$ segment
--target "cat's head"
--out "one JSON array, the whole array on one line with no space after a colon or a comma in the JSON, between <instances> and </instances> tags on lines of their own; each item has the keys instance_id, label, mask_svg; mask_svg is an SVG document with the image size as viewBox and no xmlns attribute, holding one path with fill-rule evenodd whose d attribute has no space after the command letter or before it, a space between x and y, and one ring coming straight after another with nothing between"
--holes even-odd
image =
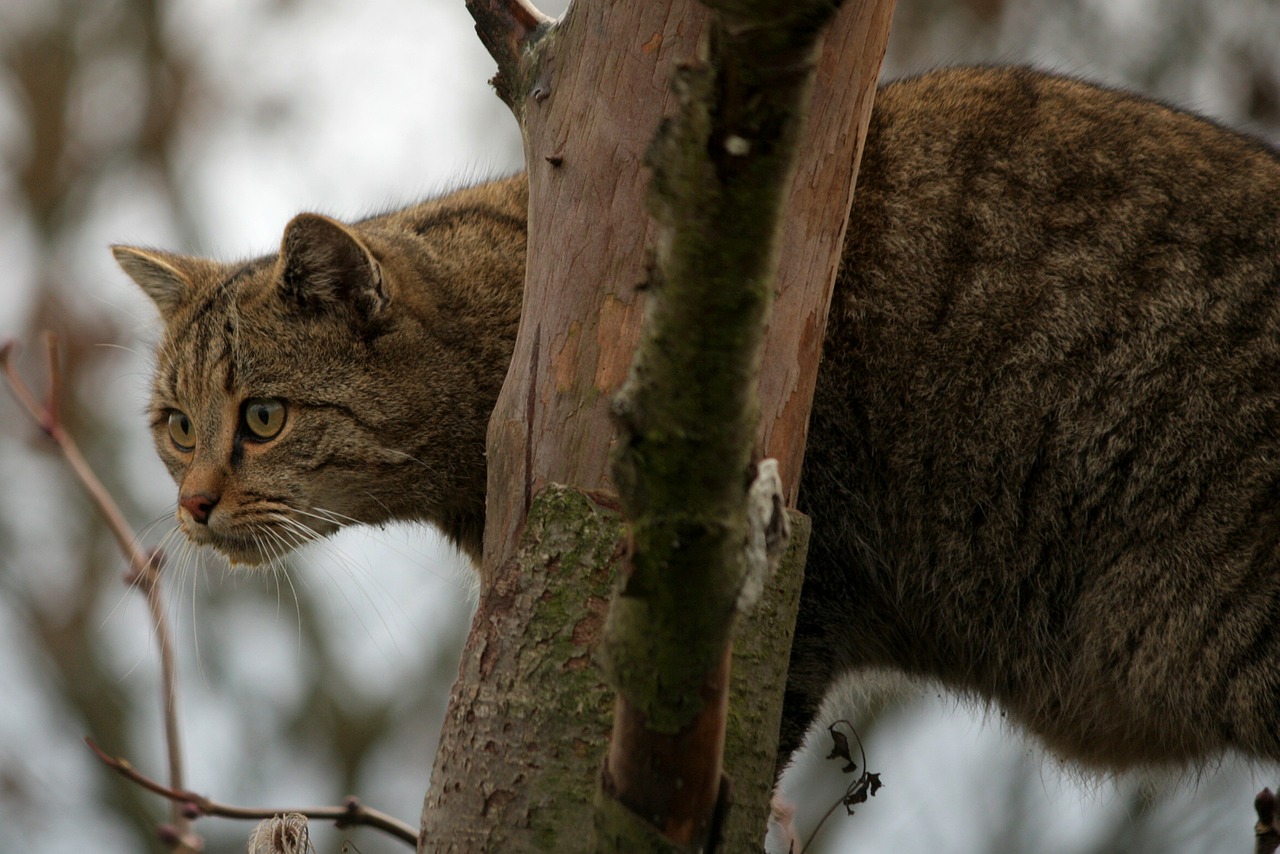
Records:
<instances>
[{"instance_id":1,"label":"cat's head","mask_svg":"<svg viewBox=\"0 0 1280 854\"><path fill-rule=\"evenodd\" d=\"M488 414L505 366L474 339L484 320L469 321L455 286L467 274L379 231L346 226L320 215L302 214L287 225L280 254L237 265L131 247L112 247L117 261L158 307L165 327L157 352L149 415L156 447L178 485L177 522L192 541L214 547L233 563L257 566L347 524L418 518L435 522L468 551L476 551L483 510L483 439Z\"/></svg>"}]
</instances>

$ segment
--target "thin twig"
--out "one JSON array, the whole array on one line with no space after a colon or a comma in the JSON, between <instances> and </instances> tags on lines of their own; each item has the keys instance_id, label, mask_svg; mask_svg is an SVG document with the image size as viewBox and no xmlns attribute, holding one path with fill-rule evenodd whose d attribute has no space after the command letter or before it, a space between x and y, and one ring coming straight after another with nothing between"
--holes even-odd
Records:
<instances>
[{"instance_id":1,"label":"thin twig","mask_svg":"<svg viewBox=\"0 0 1280 854\"><path fill-rule=\"evenodd\" d=\"M159 549L155 549L143 575L126 579L144 592L153 626L161 660L162 693L165 699L164 717L166 742L169 747L168 755L170 786L176 789L183 788L184 775L177 707L176 664L171 634L159 583L162 555Z\"/></svg>"},{"instance_id":2,"label":"thin twig","mask_svg":"<svg viewBox=\"0 0 1280 854\"><path fill-rule=\"evenodd\" d=\"M86 744L99 760L133 782L154 793L169 799L187 813L237 819L265 819L284 814L297 813L316 820L333 821L338 828L361 825L376 828L411 844L416 844L418 830L386 814L366 807L356 798L349 798L343 806L331 807L269 809L240 807L224 804L191 791L172 788L155 781L138 771L126 759L110 756L90 739L85 739Z\"/></svg>"},{"instance_id":3,"label":"thin twig","mask_svg":"<svg viewBox=\"0 0 1280 854\"><path fill-rule=\"evenodd\" d=\"M16 348L13 342L6 342L0 349L0 362L11 390L43 432L57 444L63 456L105 520L130 567L125 580L145 593L160 654L166 743L171 788L183 789L183 762L178 716L178 699L173 646L159 586L159 576L164 554L158 549L147 551L142 548L118 505L92 469L74 441L58 419L57 408L62 382L56 338L52 333L45 333L49 362L49 392L46 404L41 405L33 392L17 372L10 359ZM197 850L201 847L199 840L191 834L190 820L175 804L173 818L176 835L183 843Z\"/></svg>"},{"instance_id":4,"label":"thin twig","mask_svg":"<svg viewBox=\"0 0 1280 854\"><path fill-rule=\"evenodd\" d=\"M863 771L854 782L849 785L844 795L835 801L823 816L801 848L799 854L805 854L837 807L844 805L849 815L854 813L852 806L866 802L869 797L874 796L882 785L878 773L872 773L867 770L865 748L856 729L850 721L842 719L831 724L828 729L833 739L833 748L826 759L843 759L846 763L842 773L852 773L859 767L852 760L847 738L835 728L843 722L853 735L860 750Z\"/></svg>"}]
</instances>

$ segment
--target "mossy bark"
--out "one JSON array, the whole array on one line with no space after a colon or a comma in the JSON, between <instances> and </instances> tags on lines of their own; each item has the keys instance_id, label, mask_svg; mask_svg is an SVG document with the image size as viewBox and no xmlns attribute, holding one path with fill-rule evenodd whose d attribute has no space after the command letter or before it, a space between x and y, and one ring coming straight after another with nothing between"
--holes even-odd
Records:
<instances>
[{"instance_id":1,"label":"mossy bark","mask_svg":"<svg viewBox=\"0 0 1280 854\"><path fill-rule=\"evenodd\" d=\"M621 524L617 510L599 505L584 493L553 484L534 498L516 557L497 573L475 616L444 726L454 737L441 742L432 780L458 780L451 787L434 787L425 802L419 851L584 851L589 835L582 834L577 845L572 829L587 830L592 822L591 785L598 773L613 706L613 696L591 660L613 587L614 568L621 555Z\"/></svg>"},{"instance_id":2,"label":"mossy bark","mask_svg":"<svg viewBox=\"0 0 1280 854\"><path fill-rule=\"evenodd\" d=\"M785 683L798 608L811 527L808 517L789 510L791 536L788 546L757 604L741 619L734 640L729 709L725 740L724 770L732 784L733 802L723 825L720 849L727 852L747 852L761 849L770 813L777 756L777 740L782 714L782 687Z\"/></svg>"},{"instance_id":3,"label":"mossy bark","mask_svg":"<svg viewBox=\"0 0 1280 854\"><path fill-rule=\"evenodd\" d=\"M620 427L611 473L629 524L632 549L622 586L612 602L606 633L605 665L619 696L602 788L677 844L692 850L716 847L723 786L718 772L722 764L731 638L751 568L747 564L749 488L755 478L753 458L760 408L758 389L766 323L772 301L780 225L808 103L820 34L838 4L819 2L778 5L716 3L703 61L684 65L673 78L680 109L661 127L647 158L654 173L650 208L660 228L642 335L627 383L614 402ZM613 833L601 839L600 850L628 850Z\"/></svg>"},{"instance_id":4,"label":"mossy bark","mask_svg":"<svg viewBox=\"0 0 1280 854\"><path fill-rule=\"evenodd\" d=\"M423 837L419 851L587 851L594 845L588 829L600 823L590 796L607 744L615 696L594 659L618 565L627 548L620 514L607 498L553 484L534 498L516 559L475 614L473 636L462 659L446 726L462 736L442 743L433 776L476 781L428 796L423 813L424 828L449 827L448 833ZM805 517L792 512L792 545L756 609L745 618L731 690L738 711L730 716L728 774L744 783L736 789L727 838L735 843L729 850L749 850L759 843L769 807L774 753L770 732L776 734L782 705L769 699L769 688L785 681L786 658L776 651L790 648L808 531Z\"/></svg>"}]
</instances>

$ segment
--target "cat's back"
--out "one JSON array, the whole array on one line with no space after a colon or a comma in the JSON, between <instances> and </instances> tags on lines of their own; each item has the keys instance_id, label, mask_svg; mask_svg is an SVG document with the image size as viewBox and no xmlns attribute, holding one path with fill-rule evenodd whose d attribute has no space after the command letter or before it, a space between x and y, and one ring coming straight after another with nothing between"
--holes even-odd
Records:
<instances>
[{"instance_id":1,"label":"cat's back","mask_svg":"<svg viewBox=\"0 0 1280 854\"><path fill-rule=\"evenodd\" d=\"M1228 284L1231 273L1217 268L1210 255L1274 260L1280 205L1280 160L1272 146L1189 113L1127 93L1025 68L957 68L883 86L877 97L849 238L851 257L893 268L901 261L925 265L917 277L927 297L955 295L954 283L971 280L985 268L1001 272L1012 261L1036 267L1037 281L1099 285L1106 290L1129 291L1133 282L1166 278L1159 258L1178 259L1173 272L1187 282ZM948 305L934 305L936 321L944 320Z\"/></svg>"},{"instance_id":2,"label":"cat's back","mask_svg":"<svg viewBox=\"0 0 1280 854\"><path fill-rule=\"evenodd\" d=\"M982 473L1045 472L1051 453L1071 449L1075 476L1099 477L1098 459L1119 455L1118 445L1140 444L1125 459L1126 475L1147 474L1143 462L1171 470L1174 448L1191 453L1192 435L1203 429L1202 457L1232 438L1255 444L1275 440L1280 423L1260 420L1280 403L1280 156L1261 141L1150 100L1023 68L961 68L890 84L878 96L848 231L846 253L832 310L825 380L853 383L857 393L824 399L823 405L860 404L864 439L879 430L883 465L901 465L929 479L937 496L964 494L938 489L949 466L969 490ZM981 508L960 502L973 517L960 528L966 531L987 521ZM1001 479L981 486L984 503L1011 484ZM1024 504L1036 485L1020 479Z\"/></svg>"},{"instance_id":3,"label":"cat's back","mask_svg":"<svg viewBox=\"0 0 1280 854\"><path fill-rule=\"evenodd\" d=\"M1255 668L1271 627L1280 620L1280 208L1280 161L1267 145L1189 114L1138 97L1024 69L955 69L889 85L878 94L856 194L815 404L801 501L815 517L813 621L798 631L834 648L838 662L894 663L997 698L1063 751L1112 764L1175 752L1193 754L1221 735L1194 730L1236 691L1236 677ZM1188 718L1173 716L1160 736L1149 711L1176 702ZM1230 736L1257 752L1262 736L1235 720ZM1210 676L1202 672L1208 649L1223 662ZM860 626L833 641L831 625ZM1275 676L1256 694L1274 700Z\"/></svg>"}]
</instances>

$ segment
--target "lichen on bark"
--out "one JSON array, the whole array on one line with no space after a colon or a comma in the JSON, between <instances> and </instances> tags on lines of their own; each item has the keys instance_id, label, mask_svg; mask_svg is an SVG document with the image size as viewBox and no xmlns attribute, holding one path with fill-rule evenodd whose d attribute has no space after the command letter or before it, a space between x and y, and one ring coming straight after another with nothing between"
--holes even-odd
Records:
<instances>
[{"instance_id":1,"label":"lichen on bark","mask_svg":"<svg viewBox=\"0 0 1280 854\"><path fill-rule=\"evenodd\" d=\"M516 558L499 571L473 619L473 630L464 654L445 725L466 735L441 744L433 774L477 781L473 790L441 792L433 788L424 805L421 851L585 850L586 840L578 847L564 840L566 828L589 828L593 811L587 793L598 772L606 741L613 698L592 661L620 552L621 523L617 512L577 490L553 484L534 497ZM486 819L474 821L463 844L456 824L449 840L433 839L428 829L444 824L438 810L463 810ZM507 761L510 750L522 753L519 763Z\"/></svg>"},{"instance_id":2,"label":"lichen on bark","mask_svg":"<svg viewBox=\"0 0 1280 854\"><path fill-rule=\"evenodd\" d=\"M653 175L649 206L659 231L641 337L628 379L614 402L619 436L610 471L626 516L632 548L621 585L611 605L603 658L619 698L602 785L605 792L685 847L714 846L724 787L718 773L723 757L730 642L747 576L748 496L760 409L758 389L766 322L772 301L780 225L812 84L819 34L837 5L821 1L746 10L766 17L756 20L729 13L712 17L703 57L678 69L673 79L679 111L663 123L647 156Z\"/></svg>"}]
</instances>

